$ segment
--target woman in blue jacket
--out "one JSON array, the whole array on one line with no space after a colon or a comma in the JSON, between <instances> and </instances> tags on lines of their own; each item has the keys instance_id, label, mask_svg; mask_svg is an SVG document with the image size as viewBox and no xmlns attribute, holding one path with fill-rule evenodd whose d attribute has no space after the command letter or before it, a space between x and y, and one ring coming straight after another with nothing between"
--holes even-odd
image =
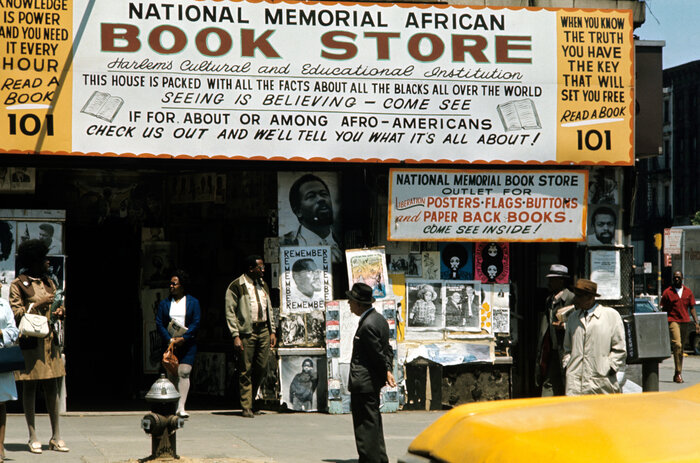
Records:
<instances>
[{"instance_id":1,"label":"woman in blue jacket","mask_svg":"<svg viewBox=\"0 0 700 463\"><path fill-rule=\"evenodd\" d=\"M196 335L200 322L201 312L199 301L192 296L185 293L190 282L189 275L181 270L175 270L172 274L169 286L170 297L161 301L156 314L156 326L166 345L173 343L175 347L175 353L179 361L178 373L177 377L168 373L168 377L178 390L180 394L177 414L184 418L190 417L185 410L185 405L190 385L190 376L196 353Z\"/></svg>"}]
</instances>

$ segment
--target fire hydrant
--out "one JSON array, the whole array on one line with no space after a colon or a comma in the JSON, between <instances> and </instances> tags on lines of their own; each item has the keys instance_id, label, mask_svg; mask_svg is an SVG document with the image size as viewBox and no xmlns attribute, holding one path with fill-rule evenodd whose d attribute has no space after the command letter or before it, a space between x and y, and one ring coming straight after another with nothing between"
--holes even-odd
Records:
<instances>
[{"instance_id":1,"label":"fire hydrant","mask_svg":"<svg viewBox=\"0 0 700 463\"><path fill-rule=\"evenodd\" d=\"M151 412L145 415L141 421L141 426L147 434L151 434L152 446L152 455L140 461L153 460L159 458L179 458L176 452L176 431L184 426L184 419L176 415L177 402L181 396L173 384L162 374L154 383L144 398L150 403Z\"/></svg>"}]
</instances>

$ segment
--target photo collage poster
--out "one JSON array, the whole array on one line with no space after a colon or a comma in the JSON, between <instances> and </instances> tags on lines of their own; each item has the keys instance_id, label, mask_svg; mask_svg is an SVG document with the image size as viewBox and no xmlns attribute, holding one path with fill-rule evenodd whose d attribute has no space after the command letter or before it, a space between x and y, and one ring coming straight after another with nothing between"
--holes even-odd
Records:
<instances>
[{"instance_id":1,"label":"photo collage poster","mask_svg":"<svg viewBox=\"0 0 700 463\"><path fill-rule=\"evenodd\" d=\"M588 194L588 206L587 238L586 243L590 246L613 246L619 244L618 229L621 221L619 197L620 197L619 187L621 183L617 177L617 168L605 166L592 168L589 175Z\"/></svg>"},{"instance_id":2,"label":"photo collage poster","mask_svg":"<svg viewBox=\"0 0 700 463\"><path fill-rule=\"evenodd\" d=\"M323 411L327 410L327 362L323 351L319 352L302 349L287 350L281 349L280 354L279 366L280 376L280 403L290 410L302 412Z\"/></svg>"},{"instance_id":3,"label":"photo collage poster","mask_svg":"<svg viewBox=\"0 0 700 463\"><path fill-rule=\"evenodd\" d=\"M340 238L343 231L340 227L342 222L340 218L341 210L339 180L339 172L278 172L278 222L279 242L280 246L331 246L332 263L342 263L342 242Z\"/></svg>"},{"instance_id":4,"label":"photo collage poster","mask_svg":"<svg viewBox=\"0 0 700 463\"><path fill-rule=\"evenodd\" d=\"M331 248L327 246L281 246L280 250L281 268L281 313L285 315L291 314L306 313L316 310L324 310L326 302L333 299L331 268Z\"/></svg>"},{"instance_id":5,"label":"photo collage poster","mask_svg":"<svg viewBox=\"0 0 700 463\"><path fill-rule=\"evenodd\" d=\"M360 282L367 284L373 289L373 298L380 299L388 295L387 289L388 277L384 246L375 248L346 250L346 255L347 269L349 281L349 287L352 288L353 284Z\"/></svg>"},{"instance_id":6,"label":"photo collage poster","mask_svg":"<svg viewBox=\"0 0 700 463\"><path fill-rule=\"evenodd\" d=\"M510 276L509 243L499 242L477 242L475 248L475 279L487 284L504 284L509 282Z\"/></svg>"},{"instance_id":7,"label":"photo collage poster","mask_svg":"<svg viewBox=\"0 0 700 463\"><path fill-rule=\"evenodd\" d=\"M278 341L281 347L324 347L325 331L324 327L325 315L324 310L315 310L304 313L300 313L280 314L280 333L278 333Z\"/></svg>"}]
</instances>

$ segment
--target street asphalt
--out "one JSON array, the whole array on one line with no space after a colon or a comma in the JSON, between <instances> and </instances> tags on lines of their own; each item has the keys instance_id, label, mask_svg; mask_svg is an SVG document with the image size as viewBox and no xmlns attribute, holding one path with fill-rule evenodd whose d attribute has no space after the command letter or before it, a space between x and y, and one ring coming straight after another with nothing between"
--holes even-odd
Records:
<instances>
[{"instance_id":1,"label":"street asphalt","mask_svg":"<svg viewBox=\"0 0 700 463\"><path fill-rule=\"evenodd\" d=\"M265 412L252 419L242 418L238 411L194 411L182 430L177 431L177 450L184 462L223 463L245 462L250 463L355 463L357 457L354 443L351 416L316 413L283 413ZM47 415L37 415L37 430L43 445L43 455L33 455L28 452L26 425L22 414L12 414L8 416L5 444L7 462L56 463L72 462L87 463L113 463L131 461L150 456L151 440L140 427L141 418L148 410L144 402L144 410L140 412L69 413L61 418L62 437L71 450L68 454L48 450L50 427ZM390 462L394 462L405 453L408 445L415 436L445 412L401 411L383 415L385 435ZM700 356L687 356L684 365L684 384L672 383L673 361L667 358L659 367L659 387L661 391L677 390L700 382ZM641 381L641 367L632 365L628 372L630 378L638 376Z\"/></svg>"}]
</instances>

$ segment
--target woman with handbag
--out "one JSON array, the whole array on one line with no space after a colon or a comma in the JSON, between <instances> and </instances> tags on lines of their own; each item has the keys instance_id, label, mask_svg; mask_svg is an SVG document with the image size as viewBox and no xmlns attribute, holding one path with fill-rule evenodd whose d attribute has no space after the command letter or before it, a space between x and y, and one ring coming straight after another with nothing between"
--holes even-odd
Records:
<instances>
[{"instance_id":1,"label":"woman with handbag","mask_svg":"<svg viewBox=\"0 0 700 463\"><path fill-rule=\"evenodd\" d=\"M176 374L168 369L167 373L170 380L176 387L180 394L177 412L178 416L185 418L190 417L185 409L185 405L190 385L190 376L197 349L195 337L200 323L201 312L199 301L187 293L187 289L190 282L188 274L182 270L175 270L172 274L169 286L170 297L161 301L158 307L155 320L158 331L168 348L174 347L174 351L179 363Z\"/></svg>"},{"instance_id":2,"label":"woman with handbag","mask_svg":"<svg viewBox=\"0 0 700 463\"><path fill-rule=\"evenodd\" d=\"M0 365L0 397L0 463L4 461L5 456L4 445L6 426L6 418L7 416L5 403L10 400L17 400L17 393L14 376L12 369L17 366L8 366ZM0 350L9 349L17 341L18 335L18 330L15 323L14 316L9 303L4 299L0 298Z\"/></svg>"},{"instance_id":3,"label":"woman with handbag","mask_svg":"<svg viewBox=\"0 0 700 463\"><path fill-rule=\"evenodd\" d=\"M58 382L65 374L65 369L60 353L60 349L55 339L57 335L51 330L44 327L52 318L62 320L64 316L64 307L60 304L53 304L57 287L48 275L50 264L47 258L48 248L42 241L34 239L23 242L17 249L18 268L23 268L27 270L13 281L10 287L10 303L15 319L20 327L20 345L24 356L25 366L23 370L15 372L15 379L23 383L22 401L29 434L28 448L30 452L37 454L42 453L42 446L36 435L35 420L35 403L38 384L42 386L44 393L52 430L52 436L49 442L49 449L61 452L70 451L60 436L59 417L59 395ZM34 316L21 323L25 314L41 314L45 319ZM42 337L45 330L49 333Z\"/></svg>"}]
</instances>

